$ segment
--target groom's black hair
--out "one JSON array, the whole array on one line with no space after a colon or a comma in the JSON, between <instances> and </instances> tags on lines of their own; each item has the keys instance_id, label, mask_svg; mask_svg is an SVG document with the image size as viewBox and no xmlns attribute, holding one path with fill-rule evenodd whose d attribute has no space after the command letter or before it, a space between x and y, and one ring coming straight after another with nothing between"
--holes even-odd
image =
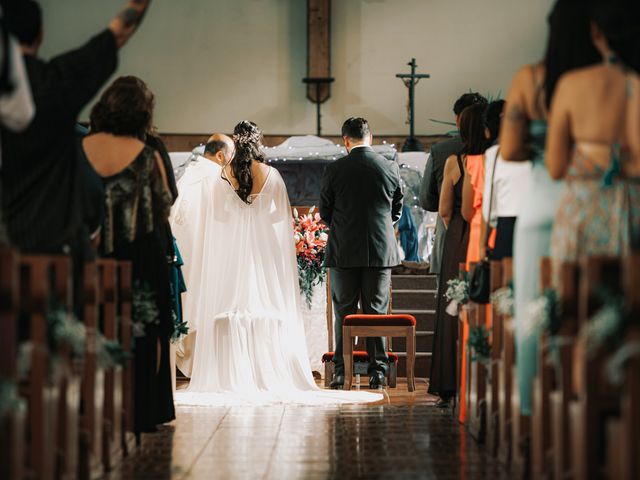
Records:
<instances>
[{"instance_id":1,"label":"groom's black hair","mask_svg":"<svg viewBox=\"0 0 640 480\"><path fill-rule=\"evenodd\" d=\"M343 137L347 137L354 140L362 140L366 136L370 134L370 128L368 123L366 119L359 117L351 117L344 122L341 132Z\"/></svg>"}]
</instances>

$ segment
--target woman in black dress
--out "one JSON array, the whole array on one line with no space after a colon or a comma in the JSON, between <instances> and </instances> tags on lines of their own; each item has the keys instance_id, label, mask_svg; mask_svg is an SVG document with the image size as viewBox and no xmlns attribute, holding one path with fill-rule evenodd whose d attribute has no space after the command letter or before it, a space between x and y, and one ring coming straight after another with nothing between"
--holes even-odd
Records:
<instances>
[{"instance_id":1,"label":"woman in black dress","mask_svg":"<svg viewBox=\"0 0 640 480\"><path fill-rule=\"evenodd\" d=\"M154 103L153 95L142 81L124 77L116 80L105 92L91 112L91 134L82 141L82 152L103 180L105 189L105 219L103 224L100 249L103 256L132 261L134 296L133 315L135 343L134 349L135 429L137 433L154 431L158 425L175 419L170 369L169 340L173 332L169 272L167 261L166 226L172 199L168 186L166 169L158 153L144 143L151 124Z\"/></svg>"},{"instance_id":2,"label":"woman in black dress","mask_svg":"<svg viewBox=\"0 0 640 480\"><path fill-rule=\"evenodd\" d=\"M464 152L476 152L486 141L483 128L477 128L478 124L482 125L482 116L483 110L472 106L465 109L460 115L460 133L463 144L463 153L450 156L446 161L439 205L439 214L447 228L445 236L438 292L432 359L428 393L441 396L437 406L447 408L451 399L455 396L457 388L457 361L458 317L449 315L446 311L448 300L444 297L448 287L447 282L457 277L460 264L466 261L469 238L469 225L461 214L463 185L466 165L466 156Z\"/></svg>"}]
</instances>

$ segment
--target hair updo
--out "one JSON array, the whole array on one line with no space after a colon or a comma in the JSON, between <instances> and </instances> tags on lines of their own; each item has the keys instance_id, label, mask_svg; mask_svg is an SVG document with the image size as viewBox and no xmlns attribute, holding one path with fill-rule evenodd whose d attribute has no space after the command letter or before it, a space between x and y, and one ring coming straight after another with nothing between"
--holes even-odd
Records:
<instances>
[{"instance_id":1,"label":"hair updo","mask_svg":"<svg viewBox=\"0 0 640 480\"><path fill-rule=\"evenodd\" d=\"M263 163L265 161L265 157L261 150L263 134L254 122L243 120L234 127L233 138L236 148L234 159L231 163L231 167L234 177L238 183L237 193L242 200L247 203L253 187L253 178L251 168L253 160Z\"/></svg>"}]
</instances>

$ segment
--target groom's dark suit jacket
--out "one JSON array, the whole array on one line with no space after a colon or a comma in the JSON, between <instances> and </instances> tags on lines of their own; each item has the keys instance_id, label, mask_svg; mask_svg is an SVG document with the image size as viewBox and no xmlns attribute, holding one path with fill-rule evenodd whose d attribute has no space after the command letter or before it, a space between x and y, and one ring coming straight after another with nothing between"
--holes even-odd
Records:
<instances>
[{"instance_id":1,"label":"groom's dark suit jacket","mask_svg":"<svg viewBox=\"0 0 640 480\"><path fill-rule=\"evenodd\" d=\"M391 267L400 263L393 224L399 220L402 212L402 192L398 165L377 154L369 147L353 148L350 154L327 166L322 182L319 212L322 218L330 227L329 237L326 251L325 266L346 268L361 267Z\"/></svg>"}]
</instances>

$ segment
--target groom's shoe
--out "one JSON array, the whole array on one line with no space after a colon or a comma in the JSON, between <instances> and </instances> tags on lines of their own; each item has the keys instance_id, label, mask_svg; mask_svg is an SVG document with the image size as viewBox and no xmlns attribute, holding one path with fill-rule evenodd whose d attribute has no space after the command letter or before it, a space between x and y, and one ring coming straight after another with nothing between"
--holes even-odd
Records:
<instances>
[{"instance_id":1,"label":"groom's shoe","mask_svg":"<svg viewBox=\"0 0 640 480\"><path fill-rule=\"evenodd\" d=\"M371 389L375 389L382 388L385 384L385 376L383 372L378 371L373 373L370 377L369 382L369 386Z\"/></svg>"},{"instance_id":2,"label":"groom's shoe","mask_svg":"<svg viewBox=\"0 0 640 480\"><path fill-rule=\"evenodd\" d=\"M336 374L333 380L330 384L330 388L335 389L343 389L345 379L344 374Z\"/></svg>"}]
</instances>

